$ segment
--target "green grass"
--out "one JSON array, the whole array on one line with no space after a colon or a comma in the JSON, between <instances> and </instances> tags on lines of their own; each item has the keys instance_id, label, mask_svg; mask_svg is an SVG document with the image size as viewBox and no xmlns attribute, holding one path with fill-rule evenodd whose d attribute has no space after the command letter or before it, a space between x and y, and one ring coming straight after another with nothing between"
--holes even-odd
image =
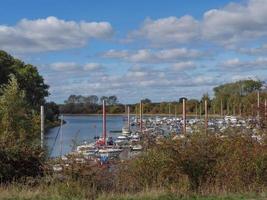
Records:
<instances>
[{"instance_id":1,"label":"green grass","mask_svg":"<svg viewBox=\"0 0 267 200\"><path fill-rule=\"evenodd\" d=\"M97 199L100 200L265 200L267 199L267 195L265 194L256 194L230 195L210 196L190 195L186 197L182 197L178 195L165 192L157 191L151 191L147 192L144 192L136 194L123 194L119 195L113 194L104 194Z\"/></svg>"},{"instance_id":2,"label":"green grass","mask_svg":"<svg viewBox=\"0 0 267 200\"><path fill-rule=\"evenodd\" d=\"M144 192L136 194L109 194L105 193L96 198L98 200L263 200L267 199L266 194L259 195L259 194L230 195L214 196L197 196L199 195L194 196L182 197L178 195L173 194L159 191L150 191L148 192ZM96 199L92 197L82 197L82 195L73 194L72 195L70 191L68 192L59 193L50 189L46 190L38 189L30 189L4 188L6 189L0 188L0 199L3 200L77 200ZM67 189L70 190L72 189Z\"/></svg>"}]
</instances>

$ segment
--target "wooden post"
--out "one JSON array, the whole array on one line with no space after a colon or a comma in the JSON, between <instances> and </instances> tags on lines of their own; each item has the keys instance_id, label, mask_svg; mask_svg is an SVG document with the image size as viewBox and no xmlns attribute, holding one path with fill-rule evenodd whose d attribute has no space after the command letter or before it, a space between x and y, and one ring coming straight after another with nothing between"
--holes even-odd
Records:
<instances>
[{"instance_id":1,"label":"wooden post","mask_svg":"<svg viewBox=\"0 0 267 200\"><path fill-rule=\"evenodd\" d=\"M186 101L184 97L183 100L183 124L184 122L183 127L183 131L185 135L186 133Z\"/></svg>"},{"instance_id":2,"label":"wooden post","mask_svg":"<svg viewBox=\"0 0 267 200\"><path fill-rule=\"evenodd\" d=\"M142 118L144 117L142 116L143 108L142 101L140 101L140 130L142 133L143 126L142 122L143 122Z\"/></svg>"},{"instance_id":3,"label":"wooden post","mask_svg":"<svg viewBox=\"0 0 267 200\"><path fill-rule=\"evenodd\" d=\"M102 104L103 108L103 122L102 120L103 126L103 131L102 135L104 142L105 146L107 141L106 138L106 104L104 99L103 101L103 106Z\"/></svg>"},{"instance_id":4,"label":"wooden post","mask_svg":"<svg viewBox=\"0 0 267 200\"><path fill-rule=\"evenodd\" d=\"M45 147L44 146L44 107L42 104L40 113L41 117L41 148Z\"/></svg>"},{"instance_id":5,"label":"wooden post","mask_svg":"<svg viewBox=\"0 0 267 200\"><path fill-rule=\"evenodd\" d=\"M206 99L205 101L205 131L207 134L208 124L208 104Z\"/></svg>"}]
</instances>

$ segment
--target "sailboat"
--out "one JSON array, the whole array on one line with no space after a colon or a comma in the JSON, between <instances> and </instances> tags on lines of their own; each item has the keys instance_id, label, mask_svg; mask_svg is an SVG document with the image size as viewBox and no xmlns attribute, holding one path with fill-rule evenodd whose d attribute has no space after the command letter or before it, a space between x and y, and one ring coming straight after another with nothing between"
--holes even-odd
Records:
<instances>
[{"instance_id":1,"label":"sailboat","mask_svg":"<svg viewBox=\"0 0 267 200\"><path fill-rule=\"evenodd\" d=\"M122 135L125 136L129 136L131 134L130 121L130 108L128 105L126 110L127 116L127 124L124 125L122 129Z\"/></svg>"},{"instance_id":2,"label":"sailboat","mask_svg":"<svg viewBox=\"0 0 267 200\"><path fill-rule=\"evenodd\" d=\"M108 158L115 157L119 155L122 151L122 149L116 148L117 147L107 145L107 141L106 126L106 111L105 100L103 100L103 127L102 138L96 141L96 145L98 148L98 155L100 156L100 160L104 160L106 162Z\"/></svg>"}]
</instances>

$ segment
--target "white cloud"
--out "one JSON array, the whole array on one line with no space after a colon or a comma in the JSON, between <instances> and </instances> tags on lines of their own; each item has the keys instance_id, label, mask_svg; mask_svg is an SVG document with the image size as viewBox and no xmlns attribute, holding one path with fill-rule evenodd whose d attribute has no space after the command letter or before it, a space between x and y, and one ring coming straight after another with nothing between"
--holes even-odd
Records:
<instances>
[{"instance_id":1,"label":"white cloud","mask_svg":"<svg viewBox=\"0 0 267 200\"><path fill-rule=\"evenodd\" d=\"M266 22L267 14L267 7L266 0L250 0L245 4L231 3L225 7L221 9L215 9L207 11L204 15L202 30L203 37L207 40L214 41L227 46L231 46L243 41L247 41L264 36L267 36L267 20Z\"/></svg>"},{"instance_id":2,"label":"white cloud","mask_svg":"<svg viewBox=\"0 0 267 200\"><path fill-rule=\"evenodd\" d=\"M247 80L249 79L254 80L259 80L257 76L253 75L234 75L231 77L231 81Z\"/></svg>"},{"instance_id":3,"label":"white cloud","mask_svg":"<svg viewBox=\"0 0 267 200\"><path fill-rule=\"evenodd\" d=\"M193 40L197 39L199 34L199 25L198 21L191 16L184 16L179 18L172 16L171 17L163 18L155 20L150 19L146 19L140 29L131 32L128 36L129 40L137 38L142 38L147 40L156 45L168 44L169 45L191 42Z\"/></svg>"},{"instance_id":4,"label":"white cloud","mask_svg":"<svg viewBox=\"0 0 267 200\"><path fill-rule=\"evenodd\" d=\"M240 59L236 58L225 61L220 64L220 68L221 67L230 71L245 71L243 70L249 71L265 69L267 69L267 58L261 58L261 57L254 60L242 61Z\"/></svg>"},{"instance_id":5,"label":"white cloud","mask_svg":"<svg viewBox=\"0 0 267 200\"><path fill-rule=\"evenodd\" d=\"M51 69L55 71L67 72L71 71L73 75L74 70L76 73L76 75L80 76L79 73L84 73L84 71L96 72L100 72L101 71L104 69L103 65L99 63L93 63L95 62L83 64L79 64L75 62L56 62L51 64L50 65Z\"/></svg>"},{"instance_id":6,"label":"white cloud","mask_svg":"<svg viewBox=\"0 0 267 200\"><path fill-rule=\"evenodd\" d=\"M137 98L148 97L154 100L160 100L160 98L179 98L179 95L183 95L196 96L201 94L193 92L203 87L209 87L217 85L219 81L216 77L199 74L185 73L185 71L170 70L164 69L159 69L152 67L147 67L138 65L140 66L133 66L123 73L117 74L99 74L85 73L80 71L79 75L75 73L67 74L69 73L62 73L62 78L57 80L57 74L50 76L51 85L53 89L54 98L62 98L63 101L70 94L79 94L86 95L95 94L100 96L103 95L117 95L121 101L135 101ZM183 89L187 87L187 91Z\"/></svg>"},{"instance_id":7,"label":"white cloud","mask_svg":"<svg viewBox=\"0 0 267 200\"><path fill-rule=\"evenodd\" d=\"M140 63L162 63L175 62L180 60L195 59L201 58L207 56L206 53L204 53L194 49L180 48L175 48L171 49L156 50L148 49L141 49L136 51L118 50L110 50L102 54L103 57L110 58L115 58L124 60L129 62Z\"/></svg>"},{"instance_id":8,"label":"white cloud","mask_svg":"<svg viewBox=\"0 0 267 200\"><path fill-rule=\"evenodd\" d=\"M103 66L101 64L97 63L87 63L85 64L83 69L86 71L98 71L103 69Z\"/></svg>"},{"instance_id":9,"label":"white cloud","mask_svg":"<svg viewBox=\"0 0 267 200\"><path fill-rule=\"evenodd\" d=\"M69 71L78 70L80 66L77 63L73 62L55 62L57 63L53 63L50 65L53 70L58 71Z\"/></svg>"},{"instance_id":10,"label":"white cloud","mask_svg":"<svg viewBox=\"0 0 267 200\"><path fill-rule=\"evenodd\" d=\"M239 48L236 50L240 53L250 55L266 55L267 51L267 44L264 44L258 47L250 48Z\"/></svg>"},{"instance_id":11,"label":"white cloud","mask_svg":"<svg viewBox=\"0 0 267 200\"><path fill-rule=\"evenodd\" d=\"M154 20L150 19L146 19L140 28L128 34L128 40L133 41L137 39L148 41L153 46L189 44L193 44L197 42L213 42L217 44L222 45L228 48L233 48L237 45L243 45L244 41L247 42L264 37L267 38L267 5L266 0L247 0L246 3L230 3L226 6L222 8L209 10L204 13L202 19L198 20L188 15L183 16L179 18L173 16Z\"/></svg>"},{"instance_id":12,"label":"white cloud","mask_svg":"<svg viewBox=\"0 0 267 200\"><path fill-rule=\"evenodd\" d=\"M87 45L88 41L93 38L104 39L108 38L112 36L113 32L112 26L107 22L89 22L83 21L79 22L62 20L52 16L44 19L39 19L33 20L23 19L14 26L0 25L0 48L8 51L21 53L30 52L40 52L61 50L73 48L78 48Z\"/></svg>"},{"instance_id":13,"label":"white cloud","mask_svg":"<svg viewBox=\"0 0 267 200\"><path fill-rule=\"evenodd\" d=\"M179 71L191 70L196 69L196 67L195 63L194 63L190 61L186 61L188 62L183 62L175 63L173 64L172 69Z\"/></svg>"}]
</instances>

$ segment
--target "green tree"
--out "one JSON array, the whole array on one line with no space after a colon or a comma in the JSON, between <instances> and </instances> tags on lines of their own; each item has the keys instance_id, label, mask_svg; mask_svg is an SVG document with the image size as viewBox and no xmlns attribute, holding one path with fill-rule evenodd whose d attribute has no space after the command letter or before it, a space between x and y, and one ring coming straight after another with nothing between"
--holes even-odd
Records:
<instances>
[{"instance_id":1,"label":"green tree","mask_svg":"<svg viewBox=\"0 0 267 200\"><path fill-rule=\"evenodd\" d=\"M21 89L25 91L25 97L27 102L33 107L37 110L38 109L39 111L39 106L45 102L45 96L46 98L49 94L48 90L49 86L45 84L43 79L42 77L38 72L37 68L29 64L25 64L21 61L18 59L13 58L13 57L4 51L0 51L0 86L4 84L7 84L11 74L14 74L17 80L18 84L20 88Z\"/></svg>"},{"instance_id":2,"label":"green tree","mask_svg":"<svg viewBox=\"0 0 267 200\"><path fill-rule=\"evenodd\" d=\"M7 85L6 85L1 88L0 105L0 136L3 141L8 144L27 142L33 141L36 135L38 128L38 124L34 123L38 117L30 108L25 98L25 92L20 89L17 81L15 77L11 75L11 77Z\"/></svg>"}]
</instances>

